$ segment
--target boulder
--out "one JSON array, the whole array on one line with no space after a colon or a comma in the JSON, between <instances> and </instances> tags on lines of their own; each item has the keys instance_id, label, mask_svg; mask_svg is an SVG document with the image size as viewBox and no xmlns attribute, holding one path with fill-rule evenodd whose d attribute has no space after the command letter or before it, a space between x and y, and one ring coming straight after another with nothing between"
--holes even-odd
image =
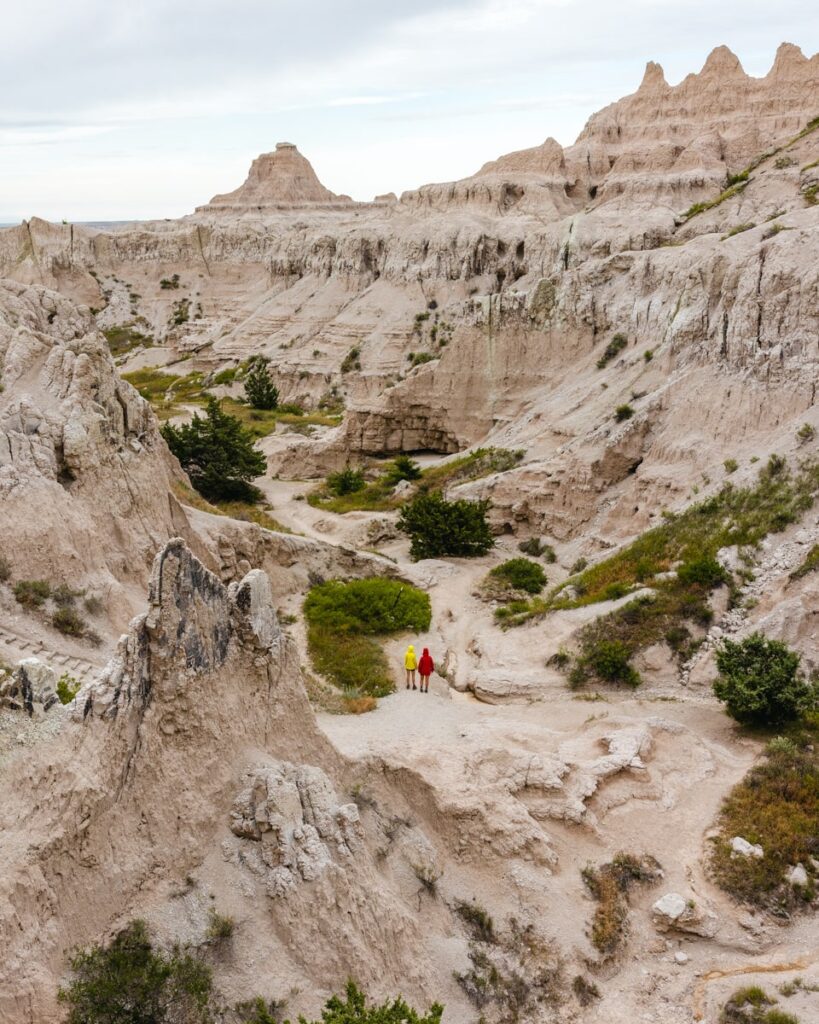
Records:
<instances>
[{"instance_id":1,"label":"boulder","mask_svg":"<svg viewBox=\"0 0 819 1024\"><path fill-rule=\"evenodd\" d=\"M802 887L806 887L809 883L809 877L807 872L803 865L800 863L788 869L786 873L786 878L791 885Z\"/></svg>"},{"instance_id":2,"label":"boulder","mask_svg":"<svg viewBox=\"0 0 819 1024\"><path fill-rule=\"evenodd\" d=\"M59 702L56 692L56 676L53 670L37 658L32 657L21 660L11 674L6 673L0 680L0 707L6 707L12 710L25 710L30 717L36 711L45 712Z\"/></svg>"},{"instance_id":3,"label":"boulder","mask_svg":"<svg viewBox=\"0 0 819 1024\"><path fill-rule=\"evenodd\" d=\"M741 856L761 858L764 856L764 849L759 845L752 844L743 838L738 836L734 836L731 841L731 846L733 853Z\"/></svg>"},{"instance_id":4,"label":"boulder","mask_svg":"<svg viewBox=\"0 0 819 1024\"><path fill-rule=\"evenodd\" d=\"M661 932L672 930L707 937L713 936L717 929L717 918L712 912L701 910L694 900L686 898L675 892L668 892L653 904L652 913L655 926Z\"/></svg>"}]
</instances>

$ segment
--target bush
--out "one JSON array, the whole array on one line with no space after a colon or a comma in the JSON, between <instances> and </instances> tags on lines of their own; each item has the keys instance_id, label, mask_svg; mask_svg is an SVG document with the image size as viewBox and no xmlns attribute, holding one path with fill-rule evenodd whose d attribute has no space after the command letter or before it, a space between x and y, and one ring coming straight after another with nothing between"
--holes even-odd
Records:
<instances>
[{"instance_id":1,"label":"bush","mask_svg":"<svg viewBox=\"0 0 819 1024\"><path fill-rule=\"evenodd\" d=\"M616 407L614 416L617 422L622 422L631 418L634 414L633 408L628 404L622 404Z\"/></svg>"},{"instance_id":2,"label":"bush","mask_svg":"<svg viewBox=\"0 0 819 1024\"><path fill-rule=\"evenodd\" d=\"M391 465L387 470L386 475L387 482L393 486L403 480L412 481L419 479L422 474L419 464L406 455L402 453L394 459Z\"/></svg>"},{"instance_id":3,"label":"bush","mask_svg":"<svg viewBox=\"0 0 819 1024\"><path fill-rule=\"evenodd\" d=\"M86 623L73 607L67 606L60 606L54 612L51 620L53 627L65 635L79 637L84 635L86 628Z\"/></svg>"},{"instance_id":4,"label":"bush","mask_svg":"<svg viewBox=\"0 0 819 1024\"><path fill-rule=\"evenodd\" d=\"M14 595L17 601L25 607L41 607L51 594L51 587L47 581L39 580L20 580L14 586Z\"/></svg>"},{"instance_id":5,"label":"bush","mask_svg":"<svg viewBox=\"0 0 819 1024\"><path fill-rule=\"evenodd\" d=\"M621 333L617 333L612 338L597 363L597 368L602 369L627 346L627 339L625 335Z\"/></svg>"},{"instance_id":6,"label":"bush","mask_svg":"<svg viewBox=\"0 0 819 1024\"><path fill-rule=\"evenodd\" d=\"M399 998L392 1001L388 1000L380 1005L367 1005L366 995L358 989L354 982L349 981L346 988L346 998L343 1002L340 997L334 996L325 1004L320 1021L309 1022L300 1017L300 1024L440 1024L443 1008L440 1004L434 1003L426 1014L420 1014Z\"/></svg>"},{"instance_id":7,"label":"bush","mask_svg":"<svg viewBox=\"0 0 819 1024\"><path fill-rule=\"evenodd\" d=\"M473 557L487 553L495 543L486 518L489 502L484 500L475 502L462 499L450 502L445 500L439 492L420 495L402 508L397 524L399 529L411 537L411 556L414 560L447 556Z\"/></svg>"},{"instance_id":8,"label":"bush","mask_svg":"<svg viewBox=\"0 0 819 1024\"><path fill-rule=\"evenodd\" d=\"M653 358L654 353L652 349L648 349L644 351L643 356L644 360L646 363L650 362Z\"/></svg>"},{"instance_id":9,"label":"bush","mask_svg":"<svg viewBox=\"0 0 819 1024\"><path fill-rule=\"evenodd\" d=\"M600 640L588 650L584 657L585 664L602 680L634 687L640 684L640 676L630 664L630 651L624 643L618 640Z\"/></svg>"},{"instance_id":10,"label":"bush","mask_svg":"<svg viewBox=\"0 0 819 1024\"><path fill-rule=\"evenodd\" d=\"M738 461L732 458L729 458L724 461L723 465L725 470L727 474L731 474L737 470L738 466Z\"/></svg>"},{"instance_id":11,"label":"bush","mask_svg":"<svg viewBox=\"0 0 819 1024\"><path fill-rule=\"evenodd\" d=\"M597 868L588 866L581 871L582 878L592 896L598 904L593 917L590 937L593 945L606 956L612 956L626 935L628 915L628 893L635 883L644 884L653 882L662 876L660 865L652 856L645 854L641 857L622 852L615 855L612 861Z\"/></svg>"},{"instance_id":12,"label":"bush","mask_svg":"<svg viewBox=\"0 0 819 1024\"><path fill-rule=\"evenodd\" d=\"M275 410L279 403L279 392L272 379L268 366L269 360L261 356L257 356L250 360L244 383L244 394L248 403L252 408L260 410Z\"/></svg>"},{"instance_id":13,"label":"bush","mask_svg":"<svg viewBox=\"0 0 819 1024\"><path fill-rule=\"evenodd\" d=\"M176 947L167 953L153 948L145 922L132 921L107 947L99 945L76 953L69 961L73 977L67 988L60 989L58 999L68 1007L68 1024L209 1024L212 989L211 972L205 964Z\"/></svg>"},{"instance_id":14,"label":"bush","mask_svg":"<svg viewBox=\"0 0 819 1024\"><path fill-rule=\"evenodd\" d=\"M686 562L677 569L677 578L681 583L689 585L693 584L702 586L710 590L716 588L727 581L727 576L725 570L715 558L705 555Z\"/></svg>"},{"instance_id":15,"label":"bush","mask_svg":"<svg viewBox=\"0 0 819 1024\"><path fill-rule=\"evenodd\" d=\"M67 705L73 700L80 689L80 682L66 671L60 677L56 686L56 694L62 705Z\"/></svg>"},{"instance_id":16,"label":"bush","mask_svg":"<svg viewBox=\"0 0 819 1024\"><path fill-rule=\"evenodd\" d=\"M540 565L526 558L513 558L490 570L490 576L500 579L514 589L521 590L531 594L539 594L547 583L547 576Z\"/></svg>"},{"instance_id":17,"label":"bush","mask_svg":"<svg viewBox=\"0 0 819 1024\"><path fill-rule=\"evenodd\" d=\"M274 1000L268 1002L260 996L253 999L241 1002L236 1004L235 1009L239 1024L281 1024L281 1016L282 1004Z\"/></svg>"},{"instance_id":18,"label":"bush","mask_svg":"<svg viewBox=\"0 0 819 1024\"><path fill-rule=\"evenodd\" d=\"M340 369L341 374L345 374L354 370L361 371L360 352L360 348L357 346L351 349L345 357L341 364Z\"/></svg>"},{"instance_id":19,"label":"bush","mask_svg":"<svg viewBox=\"0 0 819 1024\"><path fill-rule=\"evenodd\" d=\"M176 428L168 423L163 426L161 432L171 451L179 460L197 491L209 500L230 500L259 501L260 491L249 482L265 472L266 462L264 455L255 449L252 436L242 425L238 419L223 412L215 398L210 397L207 402L205 418L195 414L191 422Z\"/></svg>"},{"instance_id":20,"label":"bush","mask_svg":"<svg viewBox=\"0 0 819 1024\"><path fill-rule=\"evenodd\" d=\"M348 582L331 581L313 586L303 606L308 626L308 645L315 669L346 690L354 691L365 696L383 696L393 691L392 675L381 646L370 637L392 634L407 629L423 633L430 627L431 609L428 595L418 589L399 581L376 577ZM368 705L360 710L371 710Z\"/></svg>"},{"instance_id":21,"label":"bush","mask_svg":"<svg viewBox=\"0 0 819 1024\"><path fill-rule=\"evenodd\" d=\"M738 642L725 640L715 656L720 677L713 684L714 693L726 706L728 714L743 725L773 725L795 719L816 704L816 689L805 681L798 671L800 658L782 642L768 639L758 632Z\"/></svg>"},{"instance_id":22,"label":"bush","mask_svg":"<svg viewBox=\"0 0 819 1024\"><path fill-rule=\"evenodd\" d=\"M771 1007L776 1003L776 999L770 996L759 986L748 986L735 991L723 1008L720 1018L720 1024L799 1024L799 1020L793 1015Z\"/></svg>"},{"instance_id":23,"label":"bush","mask_svg":"<svg viewBox=\"0 0 819 1024\"><path fill-rule=\"evenodd\" d=\"M805 423L796 431L796 436L800 443L805 443L814 439L816 435L816 430L811 424Z\"/></svg>"},{"instance_id":24,"label":"bush","mask_svg":"<svg viewBox=\"0 0 819 1024\"><path fill-rule=\"evenodd\" d=\"M525 554L535 557L543 557L544 561L551 564L555 562L557 557L555 552L552 546L543 542L540 538L532 537L518 543L518 550Z\"/></svg>"},{"instance_id":25,"label":"bush","mask_svg":"<svg viewBox=\"0 0 819 1024\"><path fill-rule=\"evenodd\" d=\"M11 577L11 564L4 556L0 555L0 582L8 582Z\"/></svg>"},{"instance_id":26,"label":"bush","mask_svg":"<svg viewBox=\"0 0 819 1024\"><path fill-rule=\"evenodd\" d=\"M232 917L218 913L214 908L211 908L209 914L209 921L207 931L207 938L213 942L218 942L226 940L232 937L235 929L235 923Z\"/></svg>"},{"instance_id":27,"label":"bush","mask_svg":"<svg viewBox=\"0 0 819 1024\"><path fill-rule=\"evenodd\" d=\"M473 937L477 941L491 944L496 941L493 919L484 908L474 902L459 901L455 902L455 911L468 927Z\"/></svg>"},{"instance_id":28,"label":"bush","mask_svg":"<svg viewBox=\"0 0 819 1024\"><path fill-rule=\"evenodd\" d=\"M360 469L356 469L346 466L342 471L328 475L326 482L327 489L337 496L343 496L363 490L365 486L364 474Z\"/></svg>"},{"instance_id":29,"label":"bush","mask_svg":"<svg viewBox=\"0 0 819 1024\"><path fill-rule=\"evenodd\" d=\"M179 289L180 279L178 274L174 274L170 279L164 278L160 280L160 288L163 290L174 290Z\"/></svg>"}]
</instances>

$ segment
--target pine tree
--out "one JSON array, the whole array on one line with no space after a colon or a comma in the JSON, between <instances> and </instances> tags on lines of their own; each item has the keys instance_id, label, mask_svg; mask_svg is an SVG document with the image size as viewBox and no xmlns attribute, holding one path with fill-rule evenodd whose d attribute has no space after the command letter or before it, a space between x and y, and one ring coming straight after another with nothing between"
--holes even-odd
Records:
<instances>
[{"instance_id":1,"label":"pine tree","mask_svg":"<svg viewBox=\"0 0 819 1024\"><path fill-rule=\"evenodd\" d=\"M276 410L279 400L279 393L277 388L274 384L268 366L269 360L262 356L256 356L250 362L244 385L245 397L247 401L253 408L261 410Z\"/></svg>"},{"instance_id":2,"label":"pine tree","mask_svg":"<svg viewBox=\"0 0 819 1024\"><path fill-rule=\"evenodd\" d=\"M217 400L211 397L208 401L204 418L194 414L193 420L178 427L166 423L162 428L162 434L172 452L179 460L197 491L209 500L235 500L258 501L262 493L249 482L266 471L265 456L254 447L254 439L237 418L222 411Z\"/></svg>"}]
</instances>

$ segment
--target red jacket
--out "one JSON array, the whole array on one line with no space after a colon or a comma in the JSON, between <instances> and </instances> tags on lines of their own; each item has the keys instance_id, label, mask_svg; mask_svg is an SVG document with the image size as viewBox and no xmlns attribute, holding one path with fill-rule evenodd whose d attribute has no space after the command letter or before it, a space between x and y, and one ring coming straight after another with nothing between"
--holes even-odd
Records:
<instances>
[{"instance_id":1,"label":"red jacket","mask_svg":"<svg viewBox=\"0 0 819 1024\"><path fill-rule=\"evenodd\" d=\"M434 663L432 658L429 653L428 649L424 648L423 652L418 664L418 670L420 675L425 676L431 675L434 669Z\"/></svg>"}]
</instances>

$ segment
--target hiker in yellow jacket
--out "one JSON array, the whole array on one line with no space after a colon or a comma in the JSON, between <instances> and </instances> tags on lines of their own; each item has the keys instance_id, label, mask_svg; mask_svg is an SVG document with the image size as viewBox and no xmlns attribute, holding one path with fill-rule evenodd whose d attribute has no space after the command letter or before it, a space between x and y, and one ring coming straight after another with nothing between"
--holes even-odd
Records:
<instances>
[{"instance_id":1,"label":"hiker in yellow jacket","mask_svg":"<svg viewBox=\"0 0 819 1024\"><path fill-rule=\"evenodd\" d=\"M416 684L415 676L417 665L417 661L414 647L411 643L407 649L404 656L404 665L406 672L406 688L409 689L411 684L413 690L417 689Z\"/></svg>"}]
</instances>

